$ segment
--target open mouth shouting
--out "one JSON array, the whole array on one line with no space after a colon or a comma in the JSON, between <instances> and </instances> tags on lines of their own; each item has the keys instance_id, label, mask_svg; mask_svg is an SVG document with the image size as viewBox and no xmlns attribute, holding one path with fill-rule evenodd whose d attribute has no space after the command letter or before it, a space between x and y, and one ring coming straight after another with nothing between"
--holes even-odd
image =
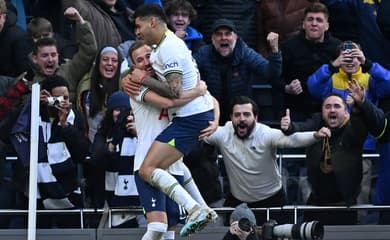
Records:
<instances>
[{"instance_id":1,"label":"open mouth shouting","mask_svg":"<svg viewBox=\"0 0 390 240\"><path fill-rule=\"evenodd\" d=\"M53 63L48 63L44 65L43 70L44 74L47 75L52 75L54 74L56 69L56 65Z\"/></svg>"},{"instance_id":2,"label":"open mouth shouting","mask_svg":"<svg viewBox=\"0 0 390 240\"><path fill-rule=\"evenodd\" d=\"M339 123L339 121L338 117L336 113L329 113L327 119L328 117L328 123L329 127L337 127Z\"/></svg>"}]
</instances>

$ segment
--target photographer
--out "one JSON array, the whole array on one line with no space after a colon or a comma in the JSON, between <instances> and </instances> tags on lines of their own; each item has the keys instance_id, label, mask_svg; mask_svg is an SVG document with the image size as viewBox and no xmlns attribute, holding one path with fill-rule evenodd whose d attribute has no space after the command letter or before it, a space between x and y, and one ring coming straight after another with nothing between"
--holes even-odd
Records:
<instances>
[{"instance_id":1,"label":"photographer","mask_svg":"<svg viewBox=\"0 0 390 240\"><path fill-rule=\"evenodd\" d=\"M271 219L266 222L260 227L256 225L256 219L254 214L250 208L248 207L246 203L242 203L235 208L230 217L230 226L229 230L224 236L223 240L261 240L284 239L304 239L308 240L315 239L323 239L324 233L323 225L319 221L303 222L299 224L285 224L279 225L275 220Z\"/></svg>"},{"instance_id":2,"label":"photographer","mask_svg":"<svg viewBox=\"0 0 390 240\"><path fill-rule=\"evenodd\" d=\"M38 209L71 209L83 207L78 178L77 163L83 163L88 154L89 144L88 140L84 135L84 127L82 115L72 109L72 104L69 100L69 86L67 81L62 77L58 75L53 75L48 77L41 83L40 102L38 157L38 193L37 191L38 201L37 205ZM30 113L31 104L28 102L23 109L17 121L12 130L13 134L11 138L12 143L17 153L18 158L25 168L24 176L16 176L19 180L23 178L28 179L28 174L27 170L30 159L30 143L29 139L31 118ZM57 216L40 215L38 218L38 228L65 227L80 227L80 219L77 215ZM27 188L28 184L23 187Z\"/></svg>"},{"instance_id":3,"label":"photographer","mask_svg":"<svg viewBox=\"0 0 390 240\"><path fill-rule=\"evenodd\" d=\"M102 121L101 126L95 136L91 151L91 174L88 178L88 185L91 192L92 207L98 207L103 205L105 200L110 208L117 207L140 206L138 194L134 180L133 170L134 160L134 155L137 142L137 136L135 126L134 116L131 110L129 96L121 91L116 91L108 98L106 111ZM138 225L134 215L128 214L121 214L112 213L112 227L137 227Z\"/></svg>"},{"instance_id":4,"label":"photographer","mask_svg":"<svg viewBox=\"0 0 390 240\"><path fill-rule=\"evenodd\" d=\"M246 203L241 203L243 204L238 205L232 213L230 217L230 226L229 230L224 237L223 240L252 240L261 239L261 228L256 227L256 219L254 214L251 210Z\"/></svg>"}]
</instances>

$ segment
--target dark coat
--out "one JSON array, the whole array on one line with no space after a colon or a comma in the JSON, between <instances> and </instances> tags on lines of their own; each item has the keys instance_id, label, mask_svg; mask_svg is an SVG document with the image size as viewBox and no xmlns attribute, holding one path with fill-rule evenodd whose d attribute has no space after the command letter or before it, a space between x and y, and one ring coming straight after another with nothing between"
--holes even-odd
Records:
<instances>
[{"instance_id":1,"label":"dark coat","mask_svg":"<svg viewBox=\"0 0 390 240\"><path fill-rule=\"evenodd\" d=\"M47 105L41 103L40 110L41 122L39 127L38 152L38 184L39 196L43 201L45 208L50 209L63 208L63 205L57 205L55 200L66 199L76 207L82 207L81 195L75 192L80 186L77 163L83 163L88 154L89 146L89 142L84 133L84 121L82 115L74 110L74 121L65 127L58 126L58 117L49 125L44 125L50 127L50 131L43 129L44 123L50 123L47 111ZM31 119L31 105L29 101L25 106L13 128L11 137L11 141L16 151L18 158L26 169L30 163L30 139L29 139ZM58 152L58 146L63 146L63 152ZM26 172L26 183L28 183L28 172ZM46 205L44 201L50 201L52 204ZM48 136L47 132L50 132L50 138L44 139ZM69 156L66 155L69 151Z\"/></svg>"},{"instance_id":2,"label":"dark coat","mask_svg":"<svg viewBox=\"0 0 390 240\"><path fill-rule=\"evenodd\" d=\"M12 76L15 77L29 69L29 61L27 56L32 50L32 40L28 36L26 32L20 27L16 25L16 15L12 11L8 11L6 20L3 28L0 33L0 75Z\"/></svg>"},{"instance_id":3,"label":"dark coat","mask_svg":"<svg viewBox=\"0 0 390 240\"><path fill-rule=\"evenodd\" d=\"M390 190L389 186L390 182L390 126L389 122L390 120L390 112L388 111L385 113L380 109L374 105L371 101L367 100L362 104L361 108L368 126L369 132L374 136L376 140L380 143L378 149L380 155L377 168L378 170L375 194L373 200L373 204L386 205L390 204Z\"/></svg>"},{"instance_id":4,"label":"dark coat","mask_svg":"<svg viewBox=\"0 0 390 240\"><path fill-rule=\"evenodd\" d=\"M126 25L123 20L124 13L119 14L117 15L109 12L102 8L101 1L99 0L85 0L81 1L71 0L63 0L63 6L64 8L72 6L76 8L84 19L90 22L96 39L98 49L107 46L117 46L121 43L127 40L134 39L129 37L121 38L124 36L130 36L132 28L128 27L126 32L122 32L120 31L126 29ZM130 26L130 21L128 21L128 26Z\"/></svg>"},{"instance_id":5,"label":"dark coat","mask_svg":"<svg viewBox=\"0 0 390 240\"><path fill-rule=\"evenodd\" d=\"M228 117L230 100L235 96L243 95L246 96L252 96L252 84L256 82L262 82L280 78L282 66L282 61L281 53L274 54L270 54L269 61L251 48L239 37L231 57L223 57L217 52L212 44L206 45L201 47L198 52L194 54L200 73L201 79L205 81L211 94L219 101L221 108L221 115L220 122L224 124ZM253 76L256 76L256 80L252 81Z\"/></svg>"},{"instance_id":6,"label":"dark coat","mask_svg":"<svg viewBox=\"0 0 390 240\"><path fill-rule=\"evenodd\" d=\"M256 14L257 22L256 26L257 30L257 50L264 56L268 56L268 44L266 39L268 32L275 32L279 34L279 38L280 42L284 41L299 33L301 29L304 12L305 8L312 4L307 0L264 0L260 1L257 1L257 10Z\"/></svg>"},{"instance_id":7,"label":"dark coat","mask_svg":"<svg viewBox=\"0 0 390 240\"><path fill-rule=\"evenodd\" d=\"M332 130L329 141L331 150L331 164L333 168L333 172L325 174L321 171L320 164L324 161L323 144L323 139L306 148L306 162L308 174L308 180L312 188L312 193L313 199L316 199L317 204L336 203L343 203L347 205L351 205L356 203L356 198L360 192L360 187L362 176L362 164L363 144L368 134L368 130L362 115L353 112L350 119L345 125L340 128ZM288 133L312 130L319 130L321 127L326 126L320 114L314 114L313 118L301 123L292 123ZM325 178L330 181L324 181Z\"/></svg>"},{"instance_id":8,"label":"dark coat","mask_svg":"<svg viewBox=\"0 0 390 240\"><path fill-rule=\"evenodd\" d=\"M376 19L379 27L384 36L389 40L390 40L390 0L383 0L379 3L377 13L377 17Z\"/></svg>"},{"instance_id":9,"label":"dark coat","mask_svg":"<svg viewBox=\"0 0 390 240\"><path fill-rule=\"evenodd\" d=\"M21 96L27 93L29 90L28 86L24 83L22 79L18 78L9 77L3 76L0 75L0 122L5 116L9 117L7 115L9 110L11 109L13 105L21 100Z\"/></svg>"},{"instance_id":10,"label":"dark coat","mask_svg":"<svg viewBox=\"0 0 390 240\"><path fill-rule=\"evenodd\" d=\"M324 64L328 63L338 57L339 53L337 48L340 43L340 41L330 35L331 34L326 32L324 42L319 43L315 43L306 39L303 31L298 35L293 37L282 44L283 64L283 77L285 84L289 84L293 79L299 79L303 89L303 93L299 95L295 95L285 94L285 105L293 111L306 112L312 113L320 110L320 103L315 101L309 94L306 83L308 77ZM284 86L280 86L283 90L284 93Z\"/></svg>"}]
</instances>

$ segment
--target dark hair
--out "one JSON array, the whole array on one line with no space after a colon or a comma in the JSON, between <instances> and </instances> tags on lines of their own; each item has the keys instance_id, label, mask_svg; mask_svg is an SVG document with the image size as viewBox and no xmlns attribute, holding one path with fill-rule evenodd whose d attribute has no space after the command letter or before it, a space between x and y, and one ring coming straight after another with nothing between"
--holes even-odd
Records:
<instances>
[{"instance_id":1,"label":"dark hair","mask_svg":"<svg viewBox=\"0 0 390 240\"><path fill-rule=\"evenodd\" d=\"M33 37L35 36L33 35L41 34L47 32L53 32L53 30L51 22L45 18L41 17L35 17L31 19L27 26L27 32Z\"/></svg>"},{"instance_id":2,"label":"dark hair","mask_svg":"<svg viewBox=\"0 0 390 240\"><path fill-rule=\"evenodd\" d=\"M135 62L132 56L132 53L136 50L144 46L144 45L148 46L150 45L147 45L143 40L139 40L137 41L131 45L131 46L128 51L128 54L134 65L135 63Z\"/></svg>"},{"instance_id":3,"label":"dark hair","mask_svg":"<svg viewBox=\"0 0 390 240\"><path fill-rule=\"evenodd\" d=\"M57 87L61 87L65 86L69 91L69 84L67 80L63 77L59 75L54 74L45 78L41 83L41 88L46 90L51 93L52 89Z\"/></svg>"},{"instance_id":4,"label":"dark hair","mask_svg":"<svg viewBox=\"0 0 390 240\"><path fill-rule=\"evenodd\" d=\"M307 7L304 12L304 17L306 17L308 13L324 13L327 19L329 18L329 12L327 6L319 2L314 2L314 3Z\"/></svg>"},{"instance_id":5,"label":"dark hair","mask_svg":"<svg viewBox=\"0 0 390 240\"><path fill-rule=\"evenodd\" d=\"M112 116L114 114L112 114L114 110L112 109L106 111L102 120L100 126L99 130L101 134L105 137L112 137L114 127L115 123ZM131 108L121 107L120 110L120 115L125 116L132 114L132 110ZM134 137L133 133L132 135L131 133L130 136Z\"/></svg>"},{"instance_id":6,"label":"dark hair","mask_svg":"<svg viewBox=\"0 0 390 240\"><path fill-rule=\"evenodd\" d=\"M167 17L162 7L161 7L157 4L153 4L143 4L137 8L134 14L134 19L138 18L143 19L147 17L156 17L165 23L168 23Z\"/></svg>"},{"instance_id":7,"label":"dark hair","mask_svg":"<svg viewBox=\"0 0 390 240\"><path fill-rule=\"evenodd\" d=\"M107 46L103 46L99 51L95 59L95 64L92 69L90 83L90 106L89 113L92 118L101 110L102 110L106 103L107 97L111 95L111 94L119 89L120 73L120 65L122 61L122 57L117 48L113 47L117 50L118 62L118 67L116 72L112 79L108 81L103 80L102 76L99 69L101 54L102 56L102 50Z\"/></svg>"},{"instance_id":8,"label":"dark hair","mask_svg":"<svg viewBox=\"0 0 390 240\"><path fill-rule=\"evenodd\" d=\"M164 8L167 16L171 16L173 14L178 10L187 11L189 12L189 16L190 20L196 19L197 13L195 9L189 1L185 0L172 0L168 2Z\"/></svg>"},{"instance_id":9,"label":"dark hair","mask_svg":"<svg viewBox=\"0 0 390 240\"><path fill-rule=\"evenodd\" d=\"M53 38L40 38L34 43L32 53L34 54L32 55L37 55L39 48L49 46L55 46L57 49L57 43L55 39Z\"/></svg>"},{"instance_id":10,"label":"dark hair","mask_svg":"<svg viewBox=\"0 0 390 240\"><path fill-rule=\"evenodd\" d=\"M244 96L236 96L232 98L230 110L231 114L233 113L233 109L235 105L250 104L252 105L252 111L255 117L258 116L258 107L255 101L254 102L251 98Z\"/></svg>"},{"instance_id":11,"label":"dark hair","mask_svg":"<svg viewBox=\"0 0 390 240\"><path fill-rule=\"evenodd\" d=\"M347 105L348 106L345 99L344 100L343 96L337 93L330 93L328 94L324 97L324 98L322 102L322 107L323 105L323 104L327 98L334 96L340 98L342 101L345 108L347 109Z\"/></svg>"}]
</instances>

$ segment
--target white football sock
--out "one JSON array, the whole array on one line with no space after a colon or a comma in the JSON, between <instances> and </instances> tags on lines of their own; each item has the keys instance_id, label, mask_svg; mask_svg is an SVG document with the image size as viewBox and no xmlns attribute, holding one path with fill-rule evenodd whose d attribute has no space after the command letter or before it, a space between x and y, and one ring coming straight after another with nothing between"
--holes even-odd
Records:
<instances>
[{"instance_id":1,"label":"white football sock","mask_svg":"<svg viewBox=\"0 0 390 240\"><path fill-rule=\"evenodd\" d=\"M151 176L151 185L163 192L177 203L186 209L190 214L195 206L199 205L191 196L178 182L175 178L166 171L162 170L163 169L156 168L153 172Z\"/></svg>"},{"instance_id":2,"label":"white football sock","mask_svg":"<svg viewBox=\"0 0 390 240\"><path fill-rule=\"evenodd\" d=\"M175 231L171 230L173 231L168 231L165 233L164 234L162 238L162 240L174 240L175 238Z\"/></svg>"},{"instance_id":3,"label":"white football sock","mask_svg":"<svg viewBox=\"0 0 390 240\"><path fill-rule=\"evenodd\" d=\"M166 224L159 222L152 222L147 224L147 230L145 234L143 236L141 240L161 240L164 234L166 233L167 229L167 224Z\"/></svg>"},{"instance_id":4,"label":"white football sock","mask_svg":"<svg viewBox=\"0 0 390 240\"><path fill-rule=\"evenodd\" d=\"M187 166L183 163L182 162L182 167L184 174L184 184L183 184L185 189L195 200L195 201L199 203L200 205L205 206L207 205L200 192L199 189L196 184L192 177L191 173Z\"/></svg>"}]
</instances>

